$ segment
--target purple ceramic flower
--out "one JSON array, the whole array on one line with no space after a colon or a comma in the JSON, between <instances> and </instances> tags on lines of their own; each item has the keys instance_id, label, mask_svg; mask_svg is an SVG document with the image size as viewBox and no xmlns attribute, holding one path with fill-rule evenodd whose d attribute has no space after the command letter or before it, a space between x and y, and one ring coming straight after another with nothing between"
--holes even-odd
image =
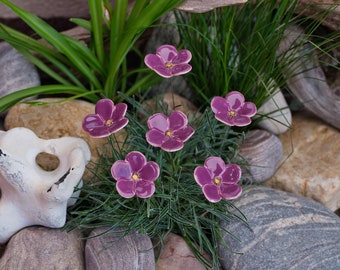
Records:
<instances>
[{"instance_id":1,"label":"purple ceramic flower","mask_svg":"<svg viewBox=\"0 0 340 270\"><path fill-rule=\"evenodd\" d=\"M171 113L169 117L168 117L161 113L154 114L148 119L147 123L150 130L146 134L146 139L151 146L159 147L165 151L170 152L178 151L184 147L184 142L188 140L195 132L193 128L187 125L188 121L187 116L183 112L176 110Z\"/></svg>"},{"instance_id":2,"label":"purple ceramic flower","mask_svg":"<svg viewBox=\"0 0 340 270\"><path fill-rule=\"evenodd\" d=\"M192 56L190 50L183 50L177 51L175 47L170 45L162 45L156 50L156 54L146 54L144 61L147 66L161 76L165 78L171 78L169 77L185 74L189 72L193 68L187 63L191 60Z\"/></svg>"},{"instance_id":3,"label":"purple ceramic flower","mask_svg":"<svg viewBox=\"0 0 340 270\"><path fill-rule=\"evenodd\" d=\"M228 93L226 97L224 98L218 96L213 98L211 102L211 108L215 114L215 118L220 121L230 126L245 126L251 123L250 117L254 116L256 113L256 105L251 102L245 102L244 96L240 92L236 91L233 91Z\"/></svg>"},{"instance_id":4,"label":"purple ceramic flower","mask_svg":"<svg viewBox=\"0 0 340 270\"><path fill-rule=\"evenodd\" d=\"M240 195L242 191L242 187L236 183L240 180L241 174L241 169L238 165L234 164L225 164L221 158L217 157L210 157L206 159L204 166L200 166L195 169L194 173L194 177L196 181L202 188L204 194L207 199L211 202L219 202L222 198L227 199L235 199Z\"/></svg>"},{"instance_id":5,"label":"purple ceramic flower","mask_svg":"<svg viewBox=\"0 0 340 270\"><path fill-rule=\"evenodd\" d=\"M151 161L147 163L145 156L141 153L136 151L132 151L126 156L125 160L119 160L114 163L111 168L111 173L113 177L117 182L116 187L118 192L122 197L129 198L133 197L135 195L141 198L147 198L152 196L155 191L154 181L158 178L159 174L159 167L157 163Z\"/></svg>"},{"instance_id":6,"label":"purple ceramic flower","mask_svg":"<svg viewBox=\"0 0 340 270\"><path fill-rule=\"evenodd\" d=\"M114 105L113 101L109 99L102 99L97 102L95 109L95 114L90 114L85 117L82 123L83 129L87 132L93 137L102 138L100 137L105 137L122 129L127 125L129 120L125 117L124 117L127 109L127 105L125 103L121 103Z\"/></svg>"}]
</instances>

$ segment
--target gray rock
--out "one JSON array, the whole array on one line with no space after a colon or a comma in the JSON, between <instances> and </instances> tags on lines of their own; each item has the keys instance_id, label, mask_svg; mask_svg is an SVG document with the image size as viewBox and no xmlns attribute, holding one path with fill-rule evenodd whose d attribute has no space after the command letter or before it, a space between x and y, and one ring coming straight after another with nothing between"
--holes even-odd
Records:
<instances>
[{"instance_id":1,"label":"gray rock","mask_svg":"<svg viewBox=\"0 0 340 270\"><path fill-rule=\"evenodd\" d=\"M235 269L239 270L250 269L296 269L300 270L309 269L324 269L331 270L340 269L340 221L339 217L319 203L300 196L264 187L258 187L247 190L234 204L247 216L249 227L236 220L222 226L230 232L240 238L240 242L224 232L223 238L229 246L223 246L221 241L219 245L219 253L223 268L230 270Z\"/></svg>"},{"instance_id":2,"label":"gray rock","mask_svg":"<svg viewBox=\"0 0 340 270\"><path fill-rule=\"evenodd\" d=\"M0 259L0 269L28 269L37 269L52 270L56 269L61 270L73 269L84 270L83 253L84 243L80 240L83 236L77 231L73 231L69 233L56 229L35 226L33 227L25 228L12 237L8 243L4 252L4 253Z\"/></svg>"},{"instance_id":3,"label":"gray rock","mask_svg":"<svg viewBox=\"0 0 340 270\"><path fill-rule=\"evenodd\" d=\"M15 49L7 43L2 42L0 45L0 97L4 96L10 93L27 88L41 85L39 75L34 65L30 62L22 55Z\"/></svg>"},{"instance_id":4,"label":"gray rock","mask_svg":"<svg viewBox=\"0 0 340 270\"><path fill-rule=\"evenodd\" d=\"M282 145L280 139L275 135L265 130L254 129L246 133L244 140L240 144L238 148L239 154L242 158L241 162L245 162L250 165L245 165L241 166L242 170L242 174L244 178L247 182L256 183L264 182L273 176L277 170L282 160L283 152Z\"/></svg>"},{"instance_id":5,"label":"gray rock","mask_svg":"<svg viewBox=\"0 0 340 270\"><path fill-rule=\"evenodd\" d=\"M108 228L101 228L97 229L94 229L90 234L85 247L85 257L86 269L95 270L119 269L120 270L150 270L155 269L155 264L154 253L152 243L149 237L135 233L131 233L125 236L122 231L118 229L105 233Z\"/></svg>"}]
</instances>

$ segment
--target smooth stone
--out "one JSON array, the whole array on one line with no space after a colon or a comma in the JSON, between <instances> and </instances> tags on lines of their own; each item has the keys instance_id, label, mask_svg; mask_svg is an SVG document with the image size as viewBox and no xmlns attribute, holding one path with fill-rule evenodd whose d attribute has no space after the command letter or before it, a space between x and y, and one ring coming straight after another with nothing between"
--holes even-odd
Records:
<instances>
[{"instance_id":1,"label":"smooth stone","mask_svg":"<svg viewBox=\"0 0 340 270\"><path fill-rule=\"evenodd\" d=\"M244 179L248 182L253 183L258 183L263 182L267 180L273 176L276 172L282 160L283 152L282 145L279 138L275 135L265 130L255 129L247 132L243 141L239 145L238 149L241 163L246 163L241 166L242 170L242 175Z\"/></svg>"},{"instance_id":2,"label":"smooth stone","mask_svg":"<svg viewBox=\"0 0 340 270\"><path fill-rule=\"evenodd\" d=\"M281 42L277 53L279 61L288 57L291 64L286 66L283 74L287 78L286 83L289 89L305 108L324 121L339 129L340 129L340 96L339 85L329 85L325 74L320 65L319 60L313 52L312 45L305 41L306 38L303 29L293 25L288 27L285 33L285 36ZM292 46L297 46L295 50L291 51ZM296 45L303 43L303 46L298 46ZM308 55L305 53L311 51Z\"/></svg>"},{"instance_id":3,"label":"smooth stone","mask_svg":"<svg viewBox=\"0 0 340 270\"><path fill-rule=\"evenodd\" d=\"M284 151L285 160L276 173L267 183L271 187L295 193L316 200L333 211L335 211L340 208L340 133L338 130L325 123L310 113L301 112L293 115L293 121L292 132L288 132L280 136Z\"/></svg>"},{"instance_id":4,"label":"smooth stone","mask_svg":"<svg viewBox=\"0 0 340 270\"><path fill-rule=\"evenodd\" d=\"M340 269L340 221L339 217L317 202L304 197L266 187L260 186L246 190L241 197L235 201L235 206L247 217L248 225L236 219L227 224L223 222L222 227L240 239L238 240L223 231L223 240L227 242L227 247L223 246L222 240L219 244L219 254L223 268L227 270L233 270L240 269L244 270L263 269L320 269L335 270Z\"/></svg>"},{"instance_id":5,"label":"smooth stone","mask_svg":"<svg viewBox=\"0 0 340 270\"><path fill-rule=\"evenodd\" d=\"M77 231L68 232L57 229L53 229L42 227L34 226L23 229L11 238L7 245L3 255L0 259L0 269L36 269L53 270L58 269L62 270L71 269L75 269L80 270L85 269L84 266L83 256L84 244L82 240L81 241L82 235Z\"/></svg>"},{"instance_id":6,"label":"smooth stone","mask_svg":"<svg viewBox=\"0 0 340 270\"><path fill-rule=\"evenodd\" d=\"M150 270L155 269L155 261L152 243L149 237L145 235L141 235L134 232L124 236L123 232L118 229L105 233L109 228L99 228L94 230L89 234L89 238L86 242L85 249L85 259L86 269L93 270L105 270L109 269L130 270L134 269L143 270Z\"/></svg>"},{"instance_id":7,"label":"smooth stone","mask_svg":"<svg viewBox=\"0 0 340 270\"><path fill-rule=\"evenodd\" d=\"M156 270L179 270L188 269L202 270L207 269L203 265L195 256L185 241L182 237L173 233L169 233L163 240L163 246L161 247L159 257L156 263ZM160 247L156 246L156 257L158 256L157 251L158 253ZM207 260L211 260L210 259L207 254L204 254Z\"/></svg>"},{"instance_id":8,"label":"smooth stone","mask_svg":"<svg viewBox=\"0 0 340 270\"><path fill-rule=\"evenodd\" d=\"M276 91L258 110L258 115L264 115L257 125L262 128L276 135L281 134L289 130L292 123L292 116L291 111L281 91Z\"/></svg>"},{"instance_id":9,"label":"smooth stone","mask_svg":"<svg viewBox=\"0 0 340 270\"><path fill-rule=\"evenodd\" d=\"M1 41L0 46L0 98L8 94L24 89L41 85L40 84L40 78L37 70L34 65L30 62L21 54L17 50L7 43Z\"/></svg>"},{"instance_id":10,"label":"smooth stone","mask_svg":"<svg viewBox=\"0 0 340 270\"><path fill-rule=\"evenodd\" d=\"M189 122L200 115L196 106L189 100L179 95L171 93L166 93L154 97L153 99L146 100L141 104L145 112L144 116L149 115L160 112L167 111L169 115L172 111L177 110L184 112L188 117ZM141 111L140 115L143 117L143 113Z\"/></svg>"},{"instance_id":11,"label":"smooth stone","mask_svg":"<svg viewBox=\"0 0 340 270\"><path fill-rule=\"evenodd\" d=\"M27 104L17 104L10 109L5 119L5 129L7 130L16 127L25 127L31 129L39 137L43 139L49 139L70 136L84 139L88 144L92 153L91 161L95 162L99 161L99 154L103 152L108 145L108 141L107 138L93 138L82 129L82 122L85 116L95 112L95 105L89 102L81 100L74 100L58 103L61 99L53 98L48 98L46 99L39 99L34 101L50 102L50 104L35 106L31 106ZM56 160L49 156L40 161L41 166L46 170L53 170L56 166ZM94 164L91 162L87 166L87 170L85 171L83 180L86 184L92 177L91 168L94 168ZM119 142L124 142L126 131L122 130L114 134Z\"/></svg>"}]
</instances>

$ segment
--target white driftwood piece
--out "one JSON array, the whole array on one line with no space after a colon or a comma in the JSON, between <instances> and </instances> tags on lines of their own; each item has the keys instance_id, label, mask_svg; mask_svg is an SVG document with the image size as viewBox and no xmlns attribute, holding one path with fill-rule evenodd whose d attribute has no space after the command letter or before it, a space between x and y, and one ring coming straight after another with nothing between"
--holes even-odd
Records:
<instances>
[{"instance_id":1,"label":"white driftwood piece","mask_svg":"<svg viewBox=\"0 0 340 270\"><path fill-rule=\"evenodd\" d=\"M307 41L303 42L306 38L302 29L295 26L290 26L285 33L285 37L282 41L278 53L279 60L288 57L292 60L292 64L287 67L285 74L289 76L294 75L288 78L287 83L289 88L297 98L305 107L307 109L318 117L338 129L340 129L340 94L339 90L336 86L330 87L327 82L325 74L320 66L316 56L313 52L305 53L311 50L311 46ZM300 48L297 44L303 44Z\"/></svg>"},{"instance_id":2,"label":"white driftwood piece","mask_svg":"<svg viewBox=\"0 0 340 270\"><path fill-rule=\"evenodd\" d=\"M40 225L53 228L60 228L65 224L66 218L66 210L68 205L74 203L80 192L74 192L74 188L82 184L82 177L86 164L89 162L91 154L87 144L83 139L72 137L66 137L55 139L44 140L37 137L31 130L21 127L5 131L0 131L0 187L1 191L0 204L0 243L5 243L16 232L25 227L33 225ZM36 156L41 153L47 153L55 156L60 160L59 165L54 171L44 171L36 162Z\"/></svg>"}]
</instances>

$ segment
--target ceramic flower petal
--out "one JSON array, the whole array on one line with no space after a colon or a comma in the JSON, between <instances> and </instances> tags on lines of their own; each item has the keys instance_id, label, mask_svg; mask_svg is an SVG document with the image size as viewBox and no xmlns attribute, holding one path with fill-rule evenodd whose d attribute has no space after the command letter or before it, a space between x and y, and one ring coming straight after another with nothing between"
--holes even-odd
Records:
<instances>
[{"instance_id":1,"label":"ceramic flower petal","mask_svg":"<svg viewBox=\"0 0 340 270\"><path fill-rule=\"evenodd\" d=\"M141 198L146 198L150 197L154 194L155 190L155 184L154 186L153 182L143 181L141 181L136 183L136 189L135 187L136 196L140 197Z\"/></svg>"},{"instance_id":2,"label":"ceramic flower petal","mask_svg":"<svg viewBox=\"0 0 340 270\"><path fill-rule=\"evenodd\" d=\"M121 160L119 160L114 163L111 168L111 173L114 179L130 179L132 174L131 168L128 162Z\"/></svg>"},{"instance_id":3,"label":"ceramic flower petal","mask_svg":"<svg viewBox=\"0 0 340 270\"><path fill-rule=\"evenodd\" d=\"M222 198L227 199L235 199L240 195L242 191L242 187L237 184L241 177L241 168L236 164L225 164L221 158L217 157L210 157L205 160L204 166L196 167L194 174L194 178L198 185L202 187L203 193L207 199L211 202L219 202Z\"/></svg>"},{"instance_id":4,"label":"ceramic flower petal","mask_svg":"<svg viewBox=\"0 0 340 270\"><path fill-rule=\"evenodd\" d=\"M148 181L155 181L158 177L160 172L157 163L153 162L147 162L144 167L140 170L139 175L141 179Z\"/></svg>"},{"instance_id":5,"label":"ceramic flower petal","mask_svg":"<svg viewBox=\"0 0 340 270\"><path fill-rule=\"evenodd\" d=\"M202 189L205 196L210 202L214 202L215 203L220 201L221 199L221 195L219 194L219 190L216 185L208 184L206 185L204 185Z\"/></svg>"},{"instance_id":6,"label":"ceramic flower petal","mask_svg":"<svg viewBox=\"0 0 340 270\"><path fill-rule=\"evenodd\" d=\"M90 114L85 117L82 123L83 130L89 133L90 136L99 138L108 136L122 129L128 124L128 120L125 115L127 109L127 105L123 103L118 104L114 105L113 101L109 99L102 99L97 102L95 109L95 114Z\"/></svg>"},{"instance_id":7,"label":"ceramic flower petal","mask_svg":"<svg viewBox=\"0 0 340 270\"><path fill-rule=\"evenodd\" d=\"M187 117L186 116L183 112L176 110L177 111L173 111L169 116L169 129L174 130L176 130L182 128L187 125L188 121Z\"/></svg>"},{"instance_id":8,"label":"ceramic flower petal","mask_svg":"<svg viewBox=\"0 0 340 270\"><path fill-rule=\"evenodd\" d=\"M241 195L242 191L242 187L238 185L222 185L220 188L221 196L225 199L232 200L230 199L235 199Z\"/></svg>"},{"instance_id":9,"label":"ceramic flower petal","mask_svg":"<svg viewBox=\"0 0 340 270\"><path fill-rule=\"evenodd\" d=\"M167 118L164 114L160 113L157 113L149 117L148 121L147 122L149 129L156 129L165 132L169 129L168 119Z\"/></svg>"},{"instance_id":10,"label":"ceramic flower petal","mask_svg":"<svg viewBox=\"0 0 340 270\"><path fill-rule=\"evenodd\" d=\"M177 51L175 47L171 45L163 45L158 47L155 54L147 54L144 59L145 64L151 69L155 71L159 75L165 78L169 78L173 76L183 75L191 71L192 67L188 63L192 57L190 51L184 49L184 50Z\"/></svg>"},{"instance_id":11,"label":"ceramic flower petal","mask_svg":"<svg viewBox=\"0 0 340 270\"><path fill-rule=\"evenodd\" d=\"M201 166L200 167L196 167L196 168L194 171L194 176L195 180L201 187L205 185L210 184L212 180L212 177L209 170L205 167Z\"/></svg>"},{"instance_id":12,"label":"ceramic flower petal","mask_svg":"<svg viewBox=\"0 0 340 270\"><path fill-rule=\"evenodd\" d=\"M237 91L233 91L228 93L225 98L219 97L214 97L211 102L211 106L212 110L215 114L215 118L219 121L227 125L232 126L245 126L251 124L251 117L255 115L257 110L255 104L251 102L245 102L243 94Z\"/></svg>"},{"instance_id":13,"label":"ceramic flower petal","mask_svg":"<svg viewBox=\"0 0 340 270\"><path fill-rule=\"evenodd\" d=\"M125 198L130 198L134 196L135 194L135 186L133 182L128 180L121 180L117 182L116 187L117 190L120 195Z\"/></svg>"},{"instance_id":14,"label":"ceramic flower petal","mask_svg":"<svg viewBox=\"0 0 340 270\"><path fill-rule=\"evenodd\" d=\"M165 133L156 129L151 129L153 130L149 130L146 134L146 139L149 144L155 147L161 147L162 144L165 138Z\"/></svg>"},{"instance_id":15,"label":"ceramic flower petal","mask_svg":"<svg viewBox=\"0 0 340 270\"><path fill-rule=\"evenodd\" d=\"M112 176L117 182L116 187L118 192L122 197L129 198L133 197L135 195L141 198L146 198L152 196L155 190L154 181L158 178L159 174L159 167L157 163L151 161L147 163L145 156L141 153L137 151L133 151L126 155L125 160L119 160L114 163L111 168L111 172Z\"/></svg>"},{"instance_id":16,"label":"ceramic flower petal","mask_svg":"<svg viewBox=\"0 0 340 270\"><path fill-rule=\"evenodd\" d=\"M125 160L128 162L132 172L139 172L146 164L146 160L145 156L141 153L137 151L132 151L134 152L130 152L126 157Z\"/></svg>"},{"instance_id":17,"label":"ceramic flower petal","mask_svg":"<svg viewBox=\"0 0 340 270\"><path fill-rule=\"evenodd\" d=\"M184 142L188 140L195 132L193 128L187 125L188 121L187 117L182 111L175 110L168 117L160 113L152 115L148 120L148 126L150 130L146 134L146 139L151 146L159 147L165 151L172 152L180 150L184 147Z\"/></svg>"}]
</instances>

